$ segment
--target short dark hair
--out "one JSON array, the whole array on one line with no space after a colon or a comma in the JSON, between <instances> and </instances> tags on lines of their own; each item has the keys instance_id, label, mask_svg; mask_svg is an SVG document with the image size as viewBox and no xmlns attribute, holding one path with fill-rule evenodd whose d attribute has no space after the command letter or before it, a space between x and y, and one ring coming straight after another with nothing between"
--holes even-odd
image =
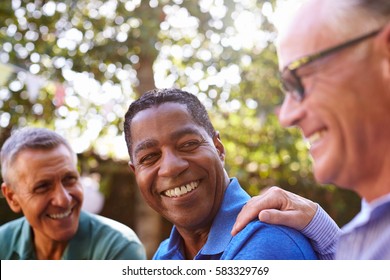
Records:
<instances>
[{"instance_id":1,"label":"short dark hair","mask_svg":"<svg viewBox=\"0 0 390 280\"><path fill-rule=\"evenodd\" d=\"M124 128L125 138L129 155L131 159L132 143L131 126L132 120L136 114L154 106L156 107L162 104L169 102L177 103L186 105L188 111L195 123L204 128L209 135L213 137L215 133L215 130L210 120L206 109L204 106L195 95L179 89L171 88L166 89L154 89L146 92L137 100L131 103L125 116Z\"/></svg>"},{"instance_id":2,"label":"short dark hair","mask_svg":"<svg viewBox=\"0 0 390 280\"><path fill-rule=\"evenodd\" d=\"M17 156L21 151L29 149L38 150L44 149L49 150L57 147L63 144L74 156L75 162L77 162L77 158L71 147L65 138L55 132L48 129L42 128L26 127L14 131L8 139L6 140L1 149L0 155L1 169L3 179L7 184L11 184L11 178L9 178L9 170L13 162Z\"/></svg>"}]
</instances>

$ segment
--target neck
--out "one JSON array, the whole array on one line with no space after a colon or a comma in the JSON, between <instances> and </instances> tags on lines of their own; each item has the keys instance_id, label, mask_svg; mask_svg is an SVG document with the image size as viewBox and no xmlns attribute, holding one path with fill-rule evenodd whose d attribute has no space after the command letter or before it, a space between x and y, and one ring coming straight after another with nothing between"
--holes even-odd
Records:
<instances>
[{"instance_id":1,"label":"neck","mask_svg":"<svg viewBox=\"0 0 390 280\"><path fill-rule=\"evenodd\" d=\"M185 255L186 260L192 260L198 253L205 244L208 238L208 236L210 229L203 230L189 230L189 231L177 228L182 238L183 242L183 247Z\"/></svg>"},{"instance_id":2,"label":"neck","mask_svg":"<svg viewBox=\"0 0 390 280\"><path fill-rule=\"evenodd\" d=\"M363 198L368 202L370 202L388 194L390 194L390 179L388 175L386 176L380 176L374 181L375 180L370 180L359 182L358 187L357 185L356 191L359 195L359 196Z\"/></svg>"},{"instance_id":3,"label":"neck","mask_svg":"<svg viewBox=\"0 0 390 280\"><path fill-rule=\"evenodd\" d=\"M213 212L209 214L209 218L200 225L194 226L190 228L181 227L176 224L176 228L182 238L183 242L183 247L186 259L191 260L195 257L205 244L206 244L211 227L218 210L220 209L222 203L222 199L219 203L220 204ZM224 172L224 177L223 175L224 187L222 192L220 195L223 197L225 191L230 183L230 180L225 169Z\"/></svg>"},{"instance_id":4,"label":"neck","mask_svg":"<svg viewBox=\"0 0 390 280\"><path fill-rule=\"evenodd\" d=\"M383 145L377 144L378 150L373 152L372 160L367 160L368 166L363 166L366 170L365 172L361 172L362 174L356 182L354 190L363 198L368 202L370 202L390 193L390 177L388 173L390 166L390 157L385 155L390 155L390 149ZM385 139L389 139L390 135Z\"/></svg>"},{"instance_id":5,"label":"neck","mask_svg":"<svg viewBox=\"0 0 390 280\"><path fill-rule=\"evenodd\" d=\"M35 235L34 239L34 243L36 256L38 260L60 260L67 246L68 242L60 242L45 238L40 237Z\"/></svg>"}]
</instances>

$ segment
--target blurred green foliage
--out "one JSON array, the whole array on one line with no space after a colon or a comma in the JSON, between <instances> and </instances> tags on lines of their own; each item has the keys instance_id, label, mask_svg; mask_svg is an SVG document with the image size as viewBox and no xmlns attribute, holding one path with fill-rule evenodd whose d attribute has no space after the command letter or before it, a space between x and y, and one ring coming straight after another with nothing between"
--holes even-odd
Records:
<instances>
[{"instance_id":1,"label":"blurred green foliage","mask_svg":"<svg viewBox=\"0 0 390 280\"><path fill-rule=\"evenodd\" d=\"M217 130L219 130L227 152L226 167L230 175L237 177L251 195L255 195L266 186L277 185L318 202L327 210L339 225L343 225L355 215L360 206L359 198L349 191L341 190L332 185L318 186L313 179L307 148L298 130L280 128L276 113L283 96L279 88L276 51L273 44L276 34L267 12L275 8L275 1L217 1L192 1L169 0L134 1L114 0L104 1L94 0L36 1L14 0L0 2L0 63L14 67L14 71L5 85L0 85L0 146L15 128L30 125L43 126L56 130L71 139L88 139L88 144L82 151L84 156L80 166L88 170L88 154L97 153L97 139L121 136L123 128L123 115L129 103L146 90L156 87L180 87L197 95L208 109ZM48 81L40 89L37 97L33 99L26 79L31 73ZM63 85L66 89L63 103L58 100L57 84ZM0 224L15 217L3 211L4 204L2 200ZM85 88L79 86L86 80L94 86ZM108 151L101 157L114 157L113 151ZM104 192L109 193L110 187L104 184ZM93 131L92 136L86 137L86 131ZM240 36L247 31L246 37Z\"/></svg>"}]
</instances>

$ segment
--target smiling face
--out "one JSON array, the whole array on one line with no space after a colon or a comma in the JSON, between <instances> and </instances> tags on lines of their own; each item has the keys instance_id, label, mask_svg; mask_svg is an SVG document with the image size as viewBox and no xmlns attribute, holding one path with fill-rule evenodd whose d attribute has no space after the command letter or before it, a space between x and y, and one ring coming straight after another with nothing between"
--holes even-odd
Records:
<instances>
[{"instance_id":1,"label":"smiling face","mask_svg":"<svg viewBox=\"0 0 390 280\"><path fill-rule=\"evenodd\" d=\"M194 122L185 105L169 102L138 112L131 122L132 148L132 161L130 165L135 174L137 183L144 198L151 207L180 229L195 230L209 227L221 204L228 182L228 178L224 170L224 149L217 134L212 138L206 133L205 129Z\"/></svg>"},{"instance_id":2,"label":"smiling face","mask_svg":"<svg viewBox=\"0 0 390 280\"><path fill-rule=\"evenodd\" d=\"M2 189L4 195L13 211L18 212L22 211L28 221L33 229L35 242L39 240L46 242L62 242L67 241L74 236L78 228L79 217L83 198L83 194L82 187L79 181L79 174L77 170L73 155L64 145L59 145L58 147L51 149L38 150L28 149L21 151L17 156L11 167L11 175L14 179L14 185L10 186L3 184Z\"/></svg>"},{"instance_id":3,"label":"smiling face","mask_svg":"<svg viewBox=\"0 0 390 280\"><path fill-rule=\"evenodd\" d=\"M322 183L334 183L340 186L353 189L368 199L378 195L379 189L374 190L375 181L379 178L386 160L384 156L389 152L388 138L389 134L384 128L389 126L390 95L388 73L384 71L388 66L388 58L380 43L382 32L377 36L366 40L355 46L344 50L318 61L299 70L298 75L303 76L302 80L305 88L306 96L302 102L296 101L287 94L281 109L279 117L282 125L286 126L297 125L311 144L310 153L314 161L314 173L317 180ZM310 4L303 9L289 30L279 43L278 54L281 69L291 62L301 57L315 53L348 40L362 35L361 29L351 30L351 35L340 35L338 31L328 27L326 22L330 18L326 14L325 1L310 1L316 5ZM314 9L321 10L323 14L312 13Z\"/></svg>"}]
</instances>

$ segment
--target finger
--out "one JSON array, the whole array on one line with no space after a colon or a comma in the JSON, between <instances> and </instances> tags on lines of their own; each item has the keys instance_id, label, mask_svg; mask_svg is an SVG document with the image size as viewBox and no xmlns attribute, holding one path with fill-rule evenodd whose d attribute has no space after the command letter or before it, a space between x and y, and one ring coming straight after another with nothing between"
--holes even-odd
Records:
<instances>
[{"instance_id":1,"label":"finger","mask_svg":"<svg viewBox=\"0 0 390 280\"><path fill-rule=\"evenodd\" d=\"M260 221L270 224L280 225L284 225L293 228L297 230L301 230L305 226L305 222L301 219L297 219L297 212L295 211L282 211L274 209L268 209L260 212L258 216Z\"/></svg>"},{"instance_id":2,"label":"finger","mask_svg":"<svg viewBox=\"0 0 390 280\"><path fill-rule=\"evenodd\" d=\"M258 217L259 214L262 210L275 208L280 210L284 203L277 191L275 191L276 187L273 187L268 190L263 192L259 195L251 198L247 203L242 209L238 215L235 223L231 232L233 236L235 235L246 226L249 222Z\"/></svg>"},{"instance_id":3,"label":"finger","mask_svg":"<svg viewBox=\"0 0 390 280\"><path fill-rule=\"evenodd\" d=\"M246 204L241 211L237 217L236 221L231 232L233 236L235 235L244 228L247 224L258 216L259 211L256 206L258 205L254 204Z\"/></svg>"}]
</instances>

